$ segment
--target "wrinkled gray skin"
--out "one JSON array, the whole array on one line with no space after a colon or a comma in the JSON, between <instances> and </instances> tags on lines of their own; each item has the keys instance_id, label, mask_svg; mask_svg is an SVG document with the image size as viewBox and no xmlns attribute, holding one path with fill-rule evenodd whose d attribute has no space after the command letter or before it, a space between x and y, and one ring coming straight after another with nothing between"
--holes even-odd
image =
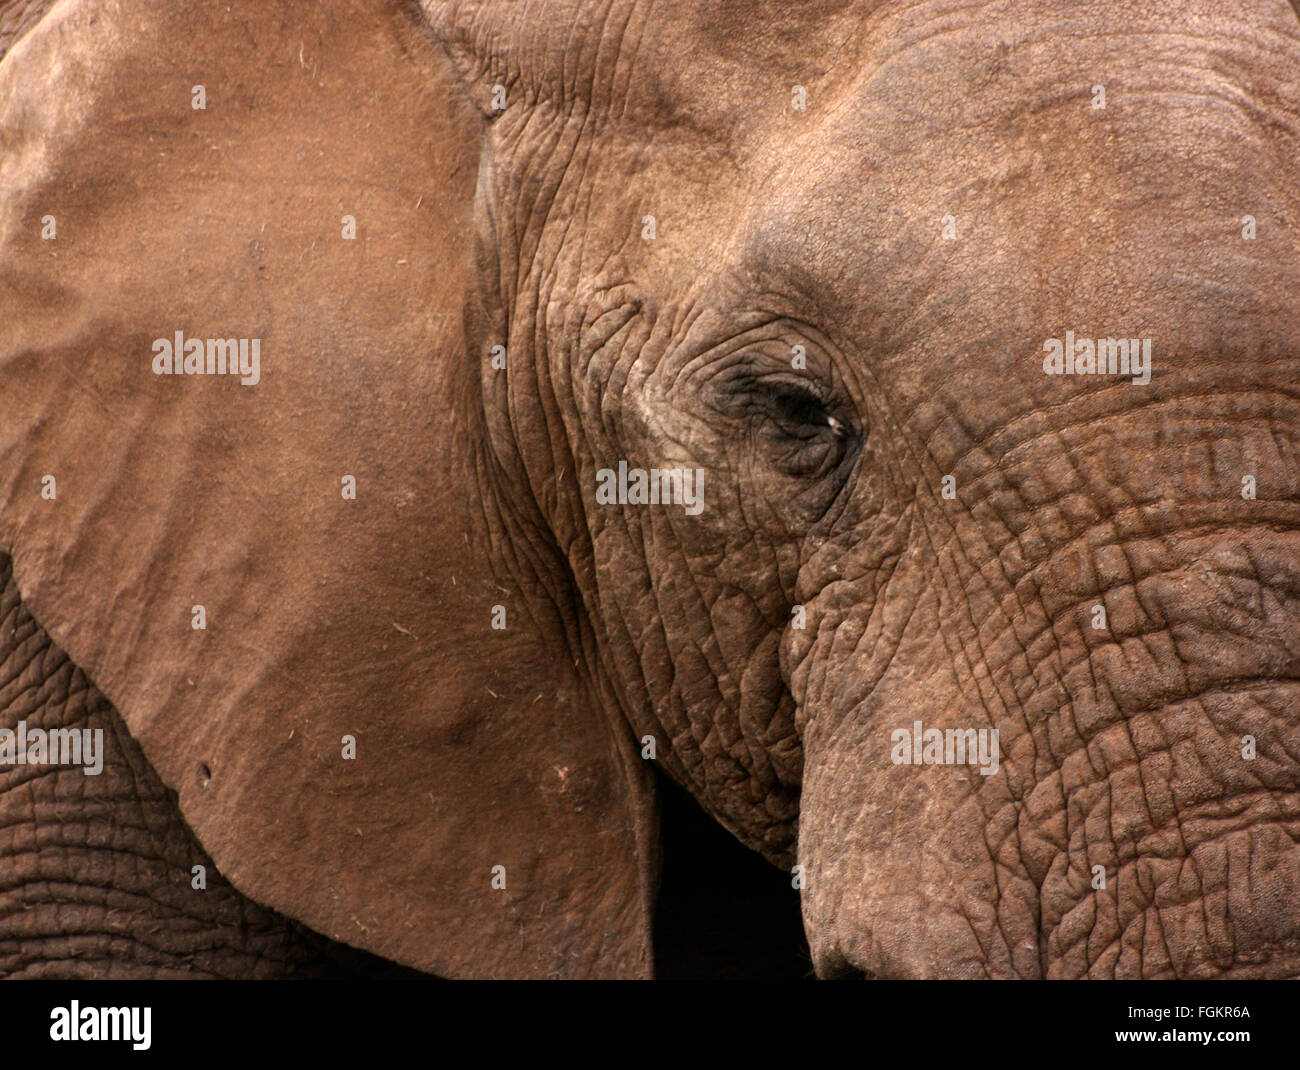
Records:
<instances>
[{"instance_id":1,"label":"wrinkled gray skin","mask_svg":"<svg viewBox=\"0 0 1300 1070\"><path fill-rule=\"evenodd\" d=\"M522 463L572 567L636 732L672 739L667 765L736 834L779 864L805 867L804 918L819 974L906 977L1281 977L1300 973L1300 569L1299 240L1300 26L1287 3L823 4L803 18L792 5L756 5L771 32L742 34L740 9L674 18L670 47L641 6L616 5L575 101L557 93L495 120L493 146L516 165L486 185L504 289L487 310L537 375L509 380ZM618 460L707 471L704 512L591 506L596 469ZM1065 333L1152 337L1154 374L1146 386L1115 376L1047 377L1042 343ZM1001 770L892 765L890 732L920 719L928 727L1000 730ZM759 85L806 86L805 112ZM644 241L637 220L654 213L658 237ZM791 370L793 346L807 348L807 371ZM1257 218L1259 238L1243 240L1243 215ZM943 216L954 216L957 240L941 240ZM1091 107L1095 84L1107 86L1106 110ZM793 605L805 607L806 629L791 628Z\"/></svg>"},{"instance_id":2,"label":"wrinkled gray skin","mask_svg":"<svg viewBox=\"0 0 1300 1070\"><path fill-rule=\"evenodd\" d=\"M819 975L909 977L1284 977L1300 974L1300 288L1300 22L1285 0L877 3L735 3L558 3L532 23L517 6L423 3L430 24L489 121L475 209L478 261L468 351L508 345L510 376L483 371L489 445L539 582L583 641L584 671L609 689L636 738L656 736L662 765L735 835L782 867L802 866L804 920ZM1043 343L1066 334L1152 338L1151 381L1044 375ZM619 464L704 470L704 510L597 505L597 471ZM921 720L927 728L997 729L999 770L893 764L891 733ZM490 112L495 84L508 88L510 107Z\"/></svg>"}]
</instances>

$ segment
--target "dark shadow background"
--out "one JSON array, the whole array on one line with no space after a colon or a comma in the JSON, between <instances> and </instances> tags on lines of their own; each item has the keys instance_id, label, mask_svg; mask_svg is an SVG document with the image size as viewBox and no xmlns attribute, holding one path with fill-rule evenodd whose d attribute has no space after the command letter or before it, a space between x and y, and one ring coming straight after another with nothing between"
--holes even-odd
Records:
<instances>
[{"instance_id":1,"label":"dark shadow background","mask_svg":"<svg viewBox=\"0 0 1300 1070\"><path fill-rule=\"evenodd\" d=\"M791 887L791 877L736 841L683 790L659 776L663 854L662 882L655 918L655 962L657 979L812 979L813 971L801 920L799 892Z\"/></svg>"}]
</instances>

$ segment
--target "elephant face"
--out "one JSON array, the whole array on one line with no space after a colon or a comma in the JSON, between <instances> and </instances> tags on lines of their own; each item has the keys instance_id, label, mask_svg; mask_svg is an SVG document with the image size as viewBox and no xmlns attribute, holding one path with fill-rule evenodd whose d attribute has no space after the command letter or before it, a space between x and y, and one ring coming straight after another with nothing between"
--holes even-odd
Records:
<instances>
[{"instance_id":1,"label":"elephant face","mask_svg":"<svg viewBox=\"0 0 1300 1070\"><path fill-rule=\"evenodd\" d=\"M887 4L770 15L774 45L757 56L716 10L655 33L635 19L576 40L609 65L580 87L524 79L524 104L495 118L482 247L510 257L491 269L511 281L486 319L527 371L495 384L507 412L539 412L540 425L513 428L549 529L558 533L631 725L660 742L660 761L746 843L805 873L805 917L819 970L912 976L1292 973L1300 858L1293 846L1299 619L1289 600L1299 559L1295 413L1290 402L1299 307L1292 175L1274 161L1296 142L1300 82L1269 51L1296 57L1296 17L1285 5L1234 15L1176 3L1119 16L1104 5L1045 5L1011 27L993 11ZM703 504L599 494L620 463L631 471L699 473ZM1273 232L1273 243L1242 236L1247 214ZM671 49L691 40L690 68L677 76Z\"/></svg>"},{"instance_id":2,"label":"elephant face","mask_svg":"<svg viewBox=\"0 0 1300 1070\"><path fill-rule=\"evenodd\" d=\"M1300 126L1300 23L1281 0L1230 13L1211 3L1040 4L1031 12L938 3L638 5L585 2L320 7L308 28L292 3L215 15L142 0L128 16L92 1L61 6L27 34L6 61L2 294L16 317L0 338L0 540L33 613L118 707L204 845L237 888L337 939L446 975L645 973L657 854L650 756L742 841L796 874L817 971L828 976L1289 976L1300 972L1297 857L1300 501L1294 385L1300 306L1293 165ZM155 372L152 345L176 333L261 341L258 381ZM180 40L194 42L208 105L166 59ZM58 54L57 94L22 78ZM58 246L42 245L40 219L59 217ZM38 493L47 472L64 488L54 503ZM267 64L241 62L251 34Z\"/></svg>"}]
</instances>

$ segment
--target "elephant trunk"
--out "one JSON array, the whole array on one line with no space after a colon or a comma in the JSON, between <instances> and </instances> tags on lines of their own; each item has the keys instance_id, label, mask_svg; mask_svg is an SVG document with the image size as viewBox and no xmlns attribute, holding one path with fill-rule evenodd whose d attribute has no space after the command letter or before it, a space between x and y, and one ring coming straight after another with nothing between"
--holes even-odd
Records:
<instances>
[{"instance_id":1,"label":"elephant trunk","mask_svg":"<svg viewBox=\"0 0 1300 1070\"><path fill-rule=\"evenodd\" d=\"M1016 119L1007 151L971 163L955 146L936 154L936 186L963 189L962 167L982 175L967 211L975 230L932 270L908 271L873 318L894 328L876 335L872 372L879 411L867 425L861 482L800 575L808 628L787 636L782 664L798 709L805 763L799 834L806 925L819 971L907 977L1267 977L1300 975L1300 407L1295 386L1295 328L1300 319L1300 272L1287 237L1265 256L1254 224L1293 211L1294 195L1275 166L1269 122L1294 128L1291 106L1268 112L1206 106L1205 85L1292 84L1243 32L1228 50L1140 61L1105 34L1090 35L1076 55L1125 85L1125 113L1077 110L1055 66L1018 98L1042 103ZM847 249L850 280L878 265ZM1197 147L1196 167L1175 181L1189 144ZM1168 86L1184 76L1188 93L1171 107ZM970 107L997 108L988 94Z\"/></svg>"},{"instance_id":2,"label":"elephant trunk","mask_svg":"<svg viewBox=\"0 0 1300 1070\"><path fill-rule=\"evenodd\" d=\"M1051 436L1007 447L985 481L968 478L961 508L935 503L917 530L937 531L942 508L952 537L906 548L883 580L873 573L874 599L844 611L813 597L805 647L788 651L806 751L798 862L804 867L805 920L819 973L914 977L1287 977L1300 974L1300 520L1295 404L1281 392L1227 388L1193 398L1157 388L1140 408L1099 418L1070 442L1067 465L1044 455ZM1157 459L1139 472L1123 464L1128 456Z\"/></svg>"}]
</instances>

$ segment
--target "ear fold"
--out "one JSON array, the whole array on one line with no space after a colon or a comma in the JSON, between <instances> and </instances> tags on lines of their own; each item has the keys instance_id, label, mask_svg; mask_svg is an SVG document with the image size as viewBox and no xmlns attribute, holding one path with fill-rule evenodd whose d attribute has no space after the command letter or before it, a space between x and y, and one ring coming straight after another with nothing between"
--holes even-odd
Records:
<instances>
[{"instance_id":1,"label":"ear fold","mask_svg":"<svg viewBox=\"0 0 1300 1070\"><path fill-rule=\"evenodd\" d=\"M629 738L585 674L562 578L541 536L512 534L484 442L479 353L465 352L461 307L473 285L469 244L482 121L409 4L255 2L213 5L83 2L61 3L0 62L0 547L12 553L20 589L37 618L115 703L216 864L242 892L336 939L445 976L647 976L654 835L650 779ZM234 338L242 374L216 372L224 344ZM181 332L181 375L156 371Z\"/></svg>"}]
</instances>

